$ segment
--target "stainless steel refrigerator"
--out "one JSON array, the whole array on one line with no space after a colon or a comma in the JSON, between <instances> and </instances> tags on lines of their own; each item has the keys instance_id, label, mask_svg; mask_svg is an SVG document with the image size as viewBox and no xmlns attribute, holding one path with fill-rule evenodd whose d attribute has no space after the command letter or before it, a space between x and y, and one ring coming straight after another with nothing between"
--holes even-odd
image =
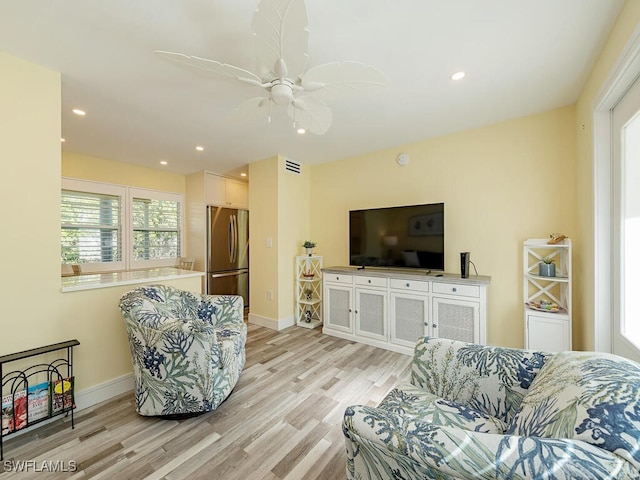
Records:
<instances>
[{"instance_id":1,"label":"stainless steel refrigerator","mask_svg":"<svg viewBox=\"0 0 640 480\"><path fill-rule=\"evenodd\" d=\"M208 206L207 211L208 224L207 233L207 294L230 294L241 295L244 299L245 308L249 303L249 214L247 210Z\"/></svg>"}]
</instances>

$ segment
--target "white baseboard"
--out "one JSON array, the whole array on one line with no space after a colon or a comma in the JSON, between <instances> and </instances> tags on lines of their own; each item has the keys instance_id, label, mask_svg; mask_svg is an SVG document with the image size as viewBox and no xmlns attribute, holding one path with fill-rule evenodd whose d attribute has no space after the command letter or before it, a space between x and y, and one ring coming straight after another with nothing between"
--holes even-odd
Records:
<instances>
[{"instance_id":1,"label":"white baseboard","mask_svg":"<svg viewBox=\"0 0 640 480\"><path fill-rule=\"evenodd\" d=\"M133 391L134 387L133 372L94 386L76 393L75 398L76 406L77 410L81 410L113 398L124 393Z\"/></svg>"},{"instance_id":2,"label":"white baseboard","mask_svg":"<svg viewBox=\"0 0 640 480\"><path fill-rule=\"evenodd\" d=\"M278 331L291 326L295 325L295 320L293 316L288 317L281 319L273 319L255 314L249 313L248 318L249 323L258 325Z\"/></svg>"}]
</instances>

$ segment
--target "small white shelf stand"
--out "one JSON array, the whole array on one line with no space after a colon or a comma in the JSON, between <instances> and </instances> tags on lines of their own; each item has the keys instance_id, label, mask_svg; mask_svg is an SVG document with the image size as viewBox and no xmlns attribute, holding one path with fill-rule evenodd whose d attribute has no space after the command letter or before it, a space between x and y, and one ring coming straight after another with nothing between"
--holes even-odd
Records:
<instances>
[{"instance_id":1,"label":"small white shelf stand","mask_svg":"<svg viewBox=\"0 0 640 480\"><path fill-rule=\"evenodd\" d=\"M572 268L571 261L572 247L570 239L566 238L557 244L548 244L548 239L529 239L524 242L523 257L523 270L524 274L523 289L525 321L525 348L549 352L569 351L572 347ZM552 258L556 266L556 276L552 277L539 275L539 264L545 258ZM558 305L560 311L554 312L533 308L529 305L543 301L550 302Z\"/></svg>"},{"instance_id":2,"label":"small white shelf stand","mask_svg":"<svg viewBox=\"0 0 640 480\"><path fill-rule=\"evenodd\" d=\"M312 329L322 325L322 256L312 255L302 255L296 257L296 324L299 326Z\"/></svg>"}]
</instances>

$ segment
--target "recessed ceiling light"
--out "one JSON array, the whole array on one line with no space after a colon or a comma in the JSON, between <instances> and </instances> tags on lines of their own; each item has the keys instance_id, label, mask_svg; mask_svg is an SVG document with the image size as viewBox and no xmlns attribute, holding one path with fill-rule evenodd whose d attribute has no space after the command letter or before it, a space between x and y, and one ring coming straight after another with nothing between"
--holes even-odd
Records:
<instances>
[{"instance_id":1,"label":"recessed ceiling light","mask_svg":"<svg viewBox=\"0 0 640 480\"><path fill-rule=\"evenodd\" d=\"M306 133L306 132L305 128L299 127L301 128L297 128L297 130L296 130L298 134L302 135Z\"/></svg>"},{"instance_id":2,"label":"recessed ceiling light","mask_svg":"<svg viewBox=\"0 0 640 480\"><path fill-rule=\"evenodd\" d=\"M80 109L73 109L72 112L77 115L81 116L85 116L86 114L86 112Z\"/></svg>"},{"instance_id":3,"label":"recessed ceiling light","mask_svg":"<svg viewBox=\"0 0 640 480\"><path fill-rule=\"evenodd\" d=\"M60 138L60 142L62 143L66 142L66 139L64 138Z\"/></svg>"},{"instance_id":4,"label":"recessed ceiling light","mask_svg":"<svg viewBox=\"0 0 640 480\"><path fill-rule=\"evenodd\" d=\"M167 165L168 163L168 162L163 160L159 162L161 163L159 164L163 165Z\"/></svg>"},{"instance_id":5,"label":"recessed ceiling light","mask_svg":"<svg viewBox=\"0 0 640 480\"><path fill-rule=\"evenodd\" d=\"M197 146L195 147L197 151L203 151L204 149L205 148L201 146Z\"/></svg>"},{"instance_id":6,"label":"recessed ceiling light","mask_svg":"<svg viewBox=\"0 0 640 480\"><path fill-rule=\"evenodd\" d=\"M239 174L241 175L239 176L246 177L247 175L247 174L243 172Z\"/></svg>"},{"instance_id":7,"label":"recessed ceiling light","mask_svg":"<svg viewBox=\"0 0 640 480\"><path fill-rule=\"evenodd\" d=\"M452 74L450 78L453 80L459 80L463 79L466 75L466 73L462 71L460 71L453 74Z\"/></svg>"}]
</instances>

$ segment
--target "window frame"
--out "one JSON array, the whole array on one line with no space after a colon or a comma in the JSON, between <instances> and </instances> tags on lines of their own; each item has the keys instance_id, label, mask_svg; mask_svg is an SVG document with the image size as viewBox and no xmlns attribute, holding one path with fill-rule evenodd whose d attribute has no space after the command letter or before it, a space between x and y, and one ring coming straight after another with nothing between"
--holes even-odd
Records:
<instances>
[{"instance_id":1,"label":"window frame","mask_svg":"<svg viewBox=\"0 0 640 480\"><path fill-rule=\"evenodd\" d=\"M129 227L127 233L130 246L127 251L129 268L132 269L151 268L165 266L175 266L183 255L185 241L184 232L184 195L176 193L147 189L133 187L129 187L126 212L128 216L128 223ZM178 224L179 246L178 256L174 258L147 260L134 260L134 244L133 209L134 199L162 200L169 201L173 201L179 203L179 220Z\"/></svg>"},{"instance_id":2,"label":"window frame","mask_svg":"<svg viewBox=\"0 0 640 480\"><path fill-rule=\"evenodd\" d=\"M119 261L109 262L78 263L81 272L99 273L126 269L126 260L128 248L126 234L126 216L125 211L126 187L120 185L108 184L84 180L63 177L61 184L61 191L64 190L88 194L105 195L116 196L120 198L120 239L121 257ZM62 221L60 227L62 232Z\"/></svg>"},{"instance_id":3,"label":"window frame","mask_svg":"<svg viewBox=\"0 0 640 480\"><path fill-rule=\"evenodd\" d=\"M177 265L179 258L184 256L185 240L185 194L163 191L67 177L62 177L61 190L66 190L92 194L98 194L111 195L120 197L120 203L121 223L120 227L122 255L121 260L113 262L79 263L80 273L98 273L152 268ZM133 204L134 198L140 198L152 200L164 200L175 201L179 203L179 223L178 227L179 243L179 252L176 258L149 260L133 260Z\"/></svg>"}]
</instances>

